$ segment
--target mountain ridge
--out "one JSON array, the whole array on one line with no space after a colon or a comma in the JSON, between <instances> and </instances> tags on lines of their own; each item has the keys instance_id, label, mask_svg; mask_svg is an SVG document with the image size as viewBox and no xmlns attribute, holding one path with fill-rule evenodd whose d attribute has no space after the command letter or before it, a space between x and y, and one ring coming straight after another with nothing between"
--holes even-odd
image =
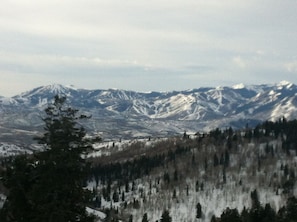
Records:
<instances>
[{"instance_id":1,"label":"mountain ridge","mask_svg":"<svg viewBox=\"0 0 297 222\"><path fill-rule=\"evenodd\" d=\"M248 85L238 84L230 87L226 86L214 87L204 87L187 90L163 92L138 92L130 90L110 89L78 89L72 86L66 86L59 84L54 84L46 86L41 86L12 97L0 97L0 126L13 130L17 129L40 130L42 112L53 99L55 95L66 96L68 104L93 116L92 120L86 127L90 130L111 138L157 136L165 136L177 134L186 131L193 132L210 130L219 127L243 127L247 124L255 124L267 120L276 120L283 117L290 119L297 118L297 85L286 81L274 84Z\"/></svg>"}]
</instances>

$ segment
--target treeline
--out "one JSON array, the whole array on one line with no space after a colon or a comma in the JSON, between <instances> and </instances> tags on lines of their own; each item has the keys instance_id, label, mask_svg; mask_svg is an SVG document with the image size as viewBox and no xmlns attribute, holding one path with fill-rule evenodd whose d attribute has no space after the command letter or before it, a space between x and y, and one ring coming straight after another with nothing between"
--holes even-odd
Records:
<instances>
[{"instance_id":1,"label":"treeline","mask_svg":"<svg viewBox=\"0 0 297 222\"><path fill-rule=\"evenodd\" d=\"M253 128L246 125L245 129L235 130L231 127L223 130L218 128L209 132L210 133L203 135L202 139L206 137L214 139L215 143L217 144L222 142L226 142L229 149L232 148L233 143L242 139L246 139L248 140L266 138L280 139L282 143L282 149L288 153L292 150L297 152L297 120L288 120L284 117L275 122L271 121L266 121L262 123L257 125Z\"/></svg>"},{"instance_id":2,"label":"treeline","mask_svg":"<svg viewBox=\"0 0 297 222\"><path fill-rule=\"evenodd\" d=\"M233 209L228 208L224 210L224 211L218 219L214 216L212 217L211 222L293 222L297 221L297 199L293 196L288 198L285 206L281 207L276 213L276 210L272 208L270 204L266 204L265 206L261 205L260 200L259 202L257 190L251 192L252 205L251 209L244 208L240 214L237 208Z\"/></svg>"},{"instance_id":3,"label":"treeline","mask_svg":"<svg viewBox=\"0 0 297 222\"><path fill-rule=\"evenodd\" d=\"M282 118L275 122L269 121L264 122L264 123L259 125L255 128L255 132L261 135L260 133L260 129L264 129L266 131L262 132L263 135L263 132L265 136L269 135L273 135L276 138L281 138L282 140L283 149L287 152L291 150L293 150L297 151L297 119L289 121L284 118Z\"/></svg>"}]
</instances>

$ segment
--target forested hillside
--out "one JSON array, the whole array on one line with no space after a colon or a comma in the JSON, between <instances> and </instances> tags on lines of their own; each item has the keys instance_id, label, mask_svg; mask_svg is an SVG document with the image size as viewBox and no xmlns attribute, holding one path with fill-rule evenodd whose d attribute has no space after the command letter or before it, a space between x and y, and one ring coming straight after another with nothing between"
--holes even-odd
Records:
<instances>
[{"instance_id":1,"label":"forested hillside","mask_svg":"<svg viewBox=\"0 0 297 222\"><path fill-rule=\"evenodd\" d=\"M291 208L297 210L294 195L296 195L296 137L297 121L289 121L282 119L277 122L266 122L254 128L247 127L239 131L235 131L231 128L223 129L216 129L208 133L192 135L185 134L178 137L163 140L136 142L123 150L109 156L104 156L90 160L93 164L89 186L95 195L94 207L107 215L108 220L142 221L143 217L147 217L149 222L159 220L164 212L168 211L172 221L217 221L220 216L222 221L286 221L293 212ZM238 219L231 220L230 216Z\"/></svg>"}]
</instances>

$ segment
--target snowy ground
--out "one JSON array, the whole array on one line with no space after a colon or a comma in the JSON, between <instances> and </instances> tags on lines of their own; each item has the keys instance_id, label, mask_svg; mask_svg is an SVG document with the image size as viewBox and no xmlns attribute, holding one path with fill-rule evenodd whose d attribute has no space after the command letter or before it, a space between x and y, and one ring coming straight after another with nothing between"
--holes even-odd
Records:
<instances>
[{"instance_id":1,"label":"snowy ground","mask_svg":"<svg viewBox=\"0 0 297 222\"><path fill-rule=\"evenodd\" d=\"M117 152L119 152L129 148L130 147L134 144L141 143L145 147L150 147L155 143L166 140L168 138L156 138L150 139L150 136L146 138L129 140L124 140L104 141L99 143L95 143L93 146L94 150L90 152L87 156L87 158L92 158L104 156L108 156Z\"/></svg>"},{"instance_id":2,"label":"snowy ground","mask_svg":"<svg viewBox=\"0 0 297 222\"><path fill-rule=\"evenodd\" d=\"M166 187L162 179L159 184L156 182L158 177L161 179L165 169L162 168L159 173L135 180L137 190L125 192L125 200L128 206L125 210L123 206L124 202L119 202L115 203L101 199L103 208L99 209L86 208L88 212L97 216L99 221L103 221L106 215L102 210L112 207L119 210L123 215L133 215L133 221L140 221L145 213L147 213L149 221L155 221L160 219L164 209L168 209L174 222L189 222L204 221L209 222L213 215L219 216L227 207L232 208L236 208L241 212L244 207L248 208L252 205L250 195L253 190L257 189L260 201L264 206L268 202L276 211L286 203L287 195L283 194L281 189L276 189L273 183L279 183L283 178L283 171L279 169L286 163L290 166L291 170L297 173L297 158L295 154L289 156L281 152L281 145L279 140L273 140L268 143L273 147L275 154L274 158L270 158L263 159L261 169L257 169L257 155L265 155L265 149L267 143L252 142L240 144L230 154L230 166L227 170L227 174L226 183L222 183L221 175L222 167L208 169L207 174L203 168L203 159L206 155L209 159L209 165L212 165L212 158L214 153L223 148L210 145L199 148L194 148L191 152L196 153L199 164L196 169L181 168L186 171L191 170L194 172L180 172L182 178L179 183ZM143 138L145 139L131 140L106 141L94 144L94 150L88 154L89 158L108 156L117 152L124 151L138 145L147 149L159 142L168 140L164 138ZM25 150L15 145L4 143L0 143L0 156L4 157L14 155L25 153L32 153L32 150ZM197 203L201 203L203 216L202 219L196 219L196 207ZM88 187L91 190L95 188L99 193L102 188L100 184L97 188L95 182L91 181ZM196 191L195 186L196 181L204 182L204 188ZM134 200L138 200L140 204L137 209L132 207ZM2 205L5 197L0 194L0 208ZM183 163L177 163L176 167L180 164L185 164L191 158L191 154ZM296 183L292 194L297 195ZM173 189L176 189L176 198L173 198ZM149 181L153 181L153 187L150 189ZM188 194L186 191L187 184L189 188ZM238 184L241 179L243 184ZM126 188L119 187L122 191ZM166 166L169 168L173 166Z\"/></svg>"},{"instance_id":3,"label":"snowy ground","mask_svg":"<svg viewBox=\"0 0 297 222\"><path fill-rule=\"evenodd\" d=\"M16 144L4 143L0 143L0 158L2 157L17 156L15 155L26 154L32 154L33 152L33 150L31 149L27 149L20 146L14 145Z\"/></svg>"},{"instance_id":4,"label":"snowy ground","mask_svg":"<svg viewBox=\"0 0 297 222\"><path fill-rule=\"evenodd\" d=\"M125 200L128 205L126 209L123 208L124 202L118 202L116 203L107 201L102 198L102 209L112 207L120 210L120 214L133 214L133 221L141 221L144 214L147 213L149 221L153 221L160 220L163 210L168 208L173 222L183 222L210 221L213 215L220 216L224 210L228 207L232 209L236 208L240 213L244 207L251 208L251 192L256 189L259 195L259 200L264 207L267 202L277 211L285 205L288 195L283 193L282 189L278 187L284 179L282 165L288 164L293 172L297 173L297 159L294 155L290 156L282 152L280 143L277 139L268 143L250 142L251 143L238 144L238 148L230 152L230 166L226 172L226 183L222 183L222 166L216 168L210 167L207 172L204 171L202 163L198 165L196 170L184 169L187 173L180 172L182 179L178 184L171 184L168 188L164 183L162 179L164 171L160 171L158 176L157 174L135 180L137 190L125 192ZM194 149L198 156L203 156L205 155L209 157L209 165L213 165L212 160L213 154L223 148L210 145L202 149ZM274 158L269 158L270 154L265 154L265 148L267 144L273 147L275 154ZM203 216L200 220L196 218L196 207L197 203L201 203ZM204 182L204 188L196 191L195 186L196 181ZM132 207L134 200L138 200L140 204L138 208ZM264 156L260 167L257 159L259 155ZM291 193L297 195L297 189L296 184ZM180 164L185 164L191 156L189 156L184 163L175 163L175 168ZM173 198L173 189L176 189L176 198ZM150 191L149 181L153 181L153 185ZM156 182L158 177L161 178L160 184ZM100 194L101 185L96 189L98 189ZM89 186L94 188L94 182ZM186 193L186 186L190 187ZM118 188L123 191L124 187ZM151 142L146 143L149 146ZM170 169L171 166L166 166ZM200 163L203 158L201 157Z\"/></svg>"},{"instance_id":5,"label":"snowy ground","mask_svg":"<svg viewBox=\"0 0 297 222\"><path fill-rule=\"evenodd\" d=\"M106 216L107 215L102 212L94 209L93 209L89 207L86 208L87 213L89 213L91 215L97 216L96 217L98 221L102 221Z\"/></svg>"},{"instance_id":6,"label":"snowy ground","mask_svg":"<svg viewBox=\"0 0 297 222\"><path fill-rule=\"evenodd\" d=\"M5 200L6 200L6 196L2 194L0 194L0 210L2 208Z\"/></svg>"}]
</instances>

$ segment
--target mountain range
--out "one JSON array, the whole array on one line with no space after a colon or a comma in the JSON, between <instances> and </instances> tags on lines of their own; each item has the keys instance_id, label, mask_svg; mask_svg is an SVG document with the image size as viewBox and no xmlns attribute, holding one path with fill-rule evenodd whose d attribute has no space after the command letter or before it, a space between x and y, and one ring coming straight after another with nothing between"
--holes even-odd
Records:
<instances>
[{"instance_id":1,"label":"mountain range","mask_svg":"<svg viewBox=\"0 0 297 222\"><path fill-rule=\"evenodd\" d=\"M115 89L99 90L76 89L72 86L65 86L57 84L42 86L9 98L0 96L0 139L5 142L10 141L21 143L27 143L28 139L42 131L44 110L56 95L66 96L68 104L93 117L84 126L91 132L99 135L106 139L135 138L153 136L161 137L180 134L185 131L189 132L208 131L212 129L226 127L240 128L268 120L274 121L284 117L288 119L297 119L297 85L286 81L275 84L247 85L240 84L230 87L216 87L200 88L182 91L160 92L139 92Z\"/></svg>"}]
</instances>

